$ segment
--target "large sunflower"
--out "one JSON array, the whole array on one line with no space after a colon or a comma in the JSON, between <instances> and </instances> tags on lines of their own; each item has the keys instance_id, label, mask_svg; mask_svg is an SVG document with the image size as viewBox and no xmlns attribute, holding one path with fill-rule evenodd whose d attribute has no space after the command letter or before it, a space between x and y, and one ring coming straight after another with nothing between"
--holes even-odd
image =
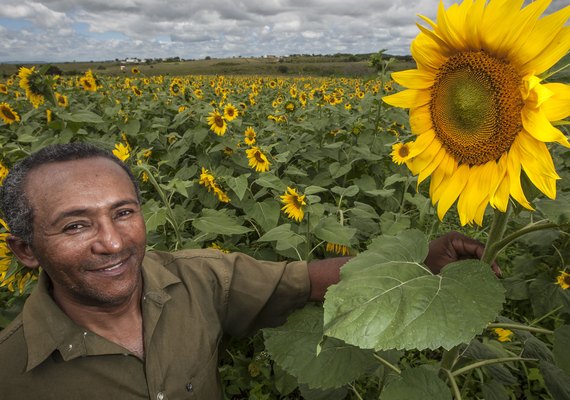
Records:
<instances>
[{"instance_id":1,"label":"large sunflower","mask_svg":"<svg viewBox=\"0 0 570 400\"><path fill-rule=\"evenodd\" d=\"M522 0L466 0L447 9L440 3L436 23L422 16L431 29L418 25L421 31L410 47L418 69L394 73L393 78L408 90L383 98L388 104L410 109L410 124L417 139L410 143L406 163L414 174L419 174L418 184L431 175L430 196L441 219L456 201L461 224L475 222L481 226L487 204L504 212L511 197L527 209L533 209L521 187L521 171L545 195L553 199L556 195L556 181L559 177L545 143L554 142L570 147L569 139L551 123L570 116L570 86L558 83L544 83L544 73L570 50L570 27L564 26L570 17L570 6L541 18L551 0L538 0L521 9Z\"/></svg>"}]
</instances>

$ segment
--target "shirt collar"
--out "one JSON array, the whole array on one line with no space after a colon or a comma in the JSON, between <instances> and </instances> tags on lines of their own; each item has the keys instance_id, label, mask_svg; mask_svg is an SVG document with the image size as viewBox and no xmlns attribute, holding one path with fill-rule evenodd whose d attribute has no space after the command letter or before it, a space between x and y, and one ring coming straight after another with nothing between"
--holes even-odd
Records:
<instances>
[{"instance_id":1,"label":"shirt collar","mask_svg":"<svg viewBox=\"0 0 570 400\"><path fill-rule=\"evenodd\" d=\"M59 351L64 361L87 355L85 340L86 333L84 328L74 323L59 307L53 299L49 291L50 279L43 270L40 275L36 286L27 300L23 309L23 321L24 335L28 350L27 371L33 369L51 355L55 350ZM142 270L144 286L143 291L145 296L156 303L163 304L171 298L165 290L170 285L180 282L179 278L166 269L160 259L152 253L147 253L143 262ZM111 352L112 346L105 346L104 351Z\"/></svg>"}]
</instances>

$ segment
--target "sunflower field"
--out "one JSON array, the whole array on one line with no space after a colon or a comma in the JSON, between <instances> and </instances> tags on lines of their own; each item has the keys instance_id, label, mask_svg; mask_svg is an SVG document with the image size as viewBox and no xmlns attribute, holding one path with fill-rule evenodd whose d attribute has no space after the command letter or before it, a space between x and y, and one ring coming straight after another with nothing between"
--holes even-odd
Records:
<instances>
[{"instance_id":1,"label":"sunflower field","mask_svg":"<svg viewBox=\"0 0 570 400\"><path fill-rule=\"evenodd\" d=\"M340 283L330 288L324 301L293 313L283 326L265 329L249 339L227 343L219 368L227 399L570 399L570 149L568 119L570 112L570 76L566 70L570 45L570 7L542 16L550 1L536 1L520 9L520 1L470 0L438 11L437 21L427 20L411 47L418 69L391 72L389 59L382 62L377 76L370 78L258 76L144 76L137 67L121 76L102 76L89 71L76 77L46 76L46 67L21 67L19 74L0 82L0 183L15 162L47 144L88 141L110 150L133 169L141 186L149 249L170 250L211 247L224 252L238 251L266 260L307 260L346 255L354 257L342 268ZM17 263L5 242L10 228L0 219L0 329L18 314L37 277ZM435 276L424 264L430 240L455 229L487 244L482 260L464 260L450 264ZM502 270L496 275L489 266L495 259Z\"/></svg>"}]
</instances>

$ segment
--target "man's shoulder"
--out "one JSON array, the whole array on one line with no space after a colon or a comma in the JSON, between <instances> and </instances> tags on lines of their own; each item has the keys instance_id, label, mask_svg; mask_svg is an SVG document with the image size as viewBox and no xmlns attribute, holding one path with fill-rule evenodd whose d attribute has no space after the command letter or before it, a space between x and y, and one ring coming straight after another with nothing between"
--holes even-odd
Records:
<instances>
[{"instance_id":1,"label":"man's shoulder","mask_svg":"<svg viewBox=\"0 0 570 400\"><path fill-rule=\"evenodd\" d=\"M160 251L153 250L146 253L146 257L154 261L160 262L164 265L174 263L180 260L197 259L211 259L216 260L224 258L224 253L215 249L185 249L172 252Z\"/></svg>"},{"instance_id":2,"label":"man's shoulder","mask_svg":"<svg viewBox=\"0 0 570 400\"><path fill-rule=\"evenodd\" d=\"M22 314L20 314L5 328L0 333L0 358L5 365L9 365L11 368L1 368L5 371L0 375L5 375L10 370L14 371L16 370L20 371L25 367L27 355L27 348L25 340L22 318Z\"/></svg>"}]
</instances>

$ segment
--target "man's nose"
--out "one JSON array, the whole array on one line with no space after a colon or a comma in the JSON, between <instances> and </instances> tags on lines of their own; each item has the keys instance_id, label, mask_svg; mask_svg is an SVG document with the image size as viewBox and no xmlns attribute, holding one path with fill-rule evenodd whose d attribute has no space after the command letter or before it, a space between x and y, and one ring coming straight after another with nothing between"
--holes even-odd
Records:
<instances>
[{"instance_id":1,"label":"man's nose","mask_svg":"<svg viewBox=\"0 0 570 400\"><path fill-rule=\"evenodd\" d=\"M120 252L123 248L123 236L112 219L108 219L99 222L99 225L96 239L93 244L93 252L101 254L111 254Z\"/></svg>"}]
</instances>

